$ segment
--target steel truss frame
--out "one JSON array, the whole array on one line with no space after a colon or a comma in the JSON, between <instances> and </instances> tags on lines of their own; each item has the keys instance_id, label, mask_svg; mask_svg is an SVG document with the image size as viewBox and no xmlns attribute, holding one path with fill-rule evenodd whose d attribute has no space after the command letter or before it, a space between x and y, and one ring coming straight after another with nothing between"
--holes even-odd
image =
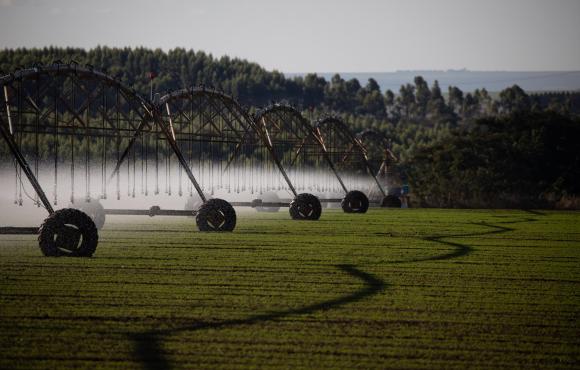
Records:
<instances>
[{"instance_id":1,"label":"steel truss frame","mask_svg":"<svg viewBox=\"0 0 580 370\"><path fill-rule=\"evenodd\" d=\"M38 181L38 160L34 166L34 170L25 157L16 140L16 135L33 134L53 135L57 138L53 143L55 155L55 169L57 168L59 137L70 137L74 156L74 140L82 137L86 141L86 155L88 160L90 153L90 144L87 138L99 137L104 140L115 139L118 148L123 139L135 140L151 121L152 107L132 89L125 86L118 80L111 77L88 66L83 67L75 63L65 64L57 63L52 65L20 70L0 78L0 89L2 93L2 106L3 114L0 114L0 131L18 165L33 187L40 201L50 215L55 211ZM25 116L34 116L33 122L28 122ZM94 114L98 114L101 122L96 122ZM119 164L115 170L117 174L122 160L118 160ZM55 171L55 188L57 175Z\"/></svg>"},{"instance_id":2,"label":"steel truss frame","mask_svg":"<svg viewBox=\"0 0 580 370\"><path fill-rule=\"evenodd\" d=\"M323 141L312 125L298 110L291 106L282 104L273 104L257 112L255 116L255 120L257 128L262 131L262 136L268 141L268 145L274 148L278 159L283 155L278 151L289 149L293 157L286 161L286 169L288 170L295 166L299 156L310 149L319 150L322 157L336 178L344 192L348 194L348 190L344 183L328 153ZM288 145L292 146L289 148L281 148Z\"/></svg>"},{"instance_id":3,"label":"steel truss frame","mask_svg":"<svg viewBox=\"0 0 580 370\"><path fill-rule=\"evenodd\" d=\"M90 137L113 141L117 151L114 168L103 188L116 178L118 187L121 168L135 150L136 143L146 135L152 135L157 144L163 140L169 147L204 204L207 199L191 168L191 150L189 161L184 153L193 136L212 142L228 142L235 146L226 166L230 166L244 146L264 146L295 198L298 194L286 171L293 167L299 155L310 146L318 150L346 194L348 190L331 158L335 149L327 147L325 133L330 132L340 136L348 145L346 156L354 150L362 155L363 163L383 194L384 190L372 171L360 140L352 134L346 124L336 117L323 118L314 126L296 109L288 105L275 104L261 110L253 117L231 96L215 90L202 87L178 90L168 94L153 102L148 101L116 79L94 69L90 66L57 63L52 65L21 70L0 78L1 105L0 132L19 167L34 188L39 201L50 215L56 212L38 180L38 160L31 167L16 139L16 135L44 134L70 138L73 157L75 153L74 140L85 140L86 153L76 153L86 156L87 168L90 155ZM293 157L289 162L282 157L281 146L290 146ZM59 142L56 138L54 152L57 159ZM192 126L194 121L202 123L194 132ZM235 203L254 207L260 204L254 201L249 204ZM166 214L157 210L148 214ZM55 194L57 176L55 172ZM55 158L55 171L58 164Z\"/></svg>"},{"instance_id":4,"label":"steel truss frame","mask_svg":"<svg viewBox=\"0 0 580 370\"><path fill-rule=\"evenodd\" d=\"M275 153L271 143L263 136L264 132L257 129L254 120L233 97L212 89L194 88L179 90L164 96L155 103L149 102L118 80L94 69L90 66L81 66L76 63L65 64L58 63L51 65L21 70L0 78L0 86L3 93L3 107L5 115L0 114L0 131L18 165L31 183L40 201L49 214L54 213L54 209L38 180L38 170L32 169L15 139L15 134L30 134L39 133L75 137L80 133L88 137L116 139L117 155L115 167L109 176L105 187L117 177L118 183L121 166L125 163L138 140L145 134L153 135L157 141L163 140L168 144L203 202L207 200L188 163L179 144L181 134L174 124L176 116L191 119L183 109L176 110L170 107L172 103L182 101L189 102L197 98L205 99L205 105L215 109L218 114L208 117L202 108L198 112L209 126L217 116L224 118L228 126L226 130L215 128L222 140L234 140L238 147L245 145L264 145L268 151L272 160L295 196L296 191ZM27 114L36 114L36 125L29 123L14 125L13 121L22 121L21 117ZM38 104L34 99L49 99L54 101L53 106ZM94 126L94 117L89 116L93 113L99 115L102 120L102 126ZM236 205L248 205L254 207L260 202L246 204L237 201ZM46 125L46 120L54 120L54 126ZM106 90L114 90L113 97L107 95ZM94 83L92 89L87 87L87 81ZM128 141L121 152L122 140ZM237 151L233 152L230 161L234 159ZM113 103L107 102L107 98L113 98ZM63 121L64 115L71 118ZM11 107L17 106L16 113ZM131 113L137 117L128 117Z\"/></svg>"},{"instance_id":5,"label":"steel truss frame","mask_svg":"<svg viewBox=\"0 0 580 370\"><path fill-rule=\"evenodd\" d=\"M211 142L226 143L233 145L233 150L228 159L224 170L225 172L241 153L246 149L254 150L261 146L265 147L270 158L295 196L297 195L294 187L275 152L272 145L257 127L254 120L249 114L232 96L216 90L202 87L198 88L182 89L161 97L156 108L157 118L163 126L168 127L171 131L171 138L176 142L189 143L197 137ZM200 122L199 127L195 127L196 131L187 133L187 129L192 127L197 117ZM209 107L212 116L208 116L205 107ZM187 145L180 145L184 152L188 150ZM199 188L201 199L206 200Z\"/></svg>"},{"instance_id":6,"label":"steel truss frame","mask_svg":"<svg viewBox=\"0 0 580 370\"><path fill-rule=\"evenodd\" d=\"M373 159L381 162L381 164L386 161L389 157L396 161L398 159L394 154L391 149L391 142L389 138L381 132L371 129L366 129L356 134L356 138L361 144L367 156L370 165ZM381 158L369 158L369 150L371 142L377 145L382 149ZM381 165L377 166L376 168L371 165L372 174L373 172L377 178L380 174Z\"/></svg>"},{"instance_id":7,"label":"steel truss frame","mask_svg":"<svg viewBox=\"0 0 580 370\"><path fill-rule=\"evenodd\" d=\"M318 120L314 128L321 142L330 154L340 159L334 163L339 164L346 163L349 159L358 154L367 174L373 179L384 197L387 195L382 185L381 185L369 163L366 150L359 139L355 136L344 121L337 117L333 116L329 116Z\"/></svg>"}]
</instances>

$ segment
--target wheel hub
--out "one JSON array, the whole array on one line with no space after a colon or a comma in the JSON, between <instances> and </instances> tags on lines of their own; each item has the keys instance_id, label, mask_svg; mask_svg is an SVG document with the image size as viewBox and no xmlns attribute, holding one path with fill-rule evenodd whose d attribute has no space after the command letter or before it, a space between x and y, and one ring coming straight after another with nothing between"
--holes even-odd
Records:
<instances>
[{"instance_id":1,"label":"wheel hub","mask_svg":"<svg viewBox=\"0 0 580 370\"><path fill-rule=\"evenodd\" d=\"M73 225L63 224L57 231L55 237L56 247L64 250L73 251L77 250L81 239L81 233L79 229Z\"/></svg>"},{"instance_id":2,"label":"wheel hub","mask_svg":"<svg viewBox=\"0 0 580 370\"><path fill-rule=\"evenodd\" d=\"M210 213L207 220L210 225L216 230L220 228L225 222L225 217L223 213L219 211L215 211Z\"/></svg>"}]
</instances>

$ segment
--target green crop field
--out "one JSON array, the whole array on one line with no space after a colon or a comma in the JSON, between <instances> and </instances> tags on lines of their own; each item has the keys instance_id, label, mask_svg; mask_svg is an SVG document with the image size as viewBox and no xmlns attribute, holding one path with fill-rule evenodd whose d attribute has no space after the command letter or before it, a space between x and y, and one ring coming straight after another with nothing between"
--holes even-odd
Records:
<instances>
[{"instance_id":1,"label":"green crop field","mask_svg":"<svg viewBox=\"0 0 580 370\"><path fill-rule=\"evenodd\" d=\"M580 212L380 209L359 216L326 209L319 222L291 221L286 211L273 214L239 211L236 232L222 234L198 233L193 219L136 217L125 220L111 216L101 233L99 246L93 259L42 257L33 236L0 236L0 369L159 368L381 369L390 368L580 368Z\"/></svg>"}]
</instances>

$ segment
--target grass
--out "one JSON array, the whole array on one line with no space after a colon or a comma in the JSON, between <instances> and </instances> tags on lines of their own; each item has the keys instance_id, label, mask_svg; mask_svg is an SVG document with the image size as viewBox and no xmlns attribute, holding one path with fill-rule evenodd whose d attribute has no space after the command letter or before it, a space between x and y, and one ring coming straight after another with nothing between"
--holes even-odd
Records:
<instances>
[{"instance_id":1,"label":"grass","mask_svg":"<svg viewBox=\"0 0 580 370\"><path fill-rule=\"evenodd\" d=\"M42 258L33 236L0 236L0 369L91 368L229 368L295 369L354 368L576 368L580 367L580 213L470 210L378 210L359 216L326 210L319 222L292 222L285 211L274 214L239 213L237 231L227 234L198 233L191 218L109 218L94 259Z\"/></svg>"}]
</instances>

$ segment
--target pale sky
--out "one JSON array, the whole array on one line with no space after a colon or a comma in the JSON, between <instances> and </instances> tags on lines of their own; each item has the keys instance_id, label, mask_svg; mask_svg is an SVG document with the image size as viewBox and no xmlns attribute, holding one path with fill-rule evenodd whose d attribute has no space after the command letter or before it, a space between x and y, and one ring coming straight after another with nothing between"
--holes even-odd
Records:
<instances>
[{"instance_id":1,"label":"pale sky","mask_svg":"<svg viewBox=\"0 0 580 370\"><path fill-rule=\"evenodd\" d=\"M166 50L176 47L205 51L216 56L228 55L256 62L267 68L287 72L376 72L402 70L450 69L551 71L580 70L580 0L321 0L250 0L246 1L204 0L187 1L183 0L153 1L141 0L0 0L0 48L63 46L91 48L98 45L117 46L142 46Z\"/></svg>"}]
</instances>

